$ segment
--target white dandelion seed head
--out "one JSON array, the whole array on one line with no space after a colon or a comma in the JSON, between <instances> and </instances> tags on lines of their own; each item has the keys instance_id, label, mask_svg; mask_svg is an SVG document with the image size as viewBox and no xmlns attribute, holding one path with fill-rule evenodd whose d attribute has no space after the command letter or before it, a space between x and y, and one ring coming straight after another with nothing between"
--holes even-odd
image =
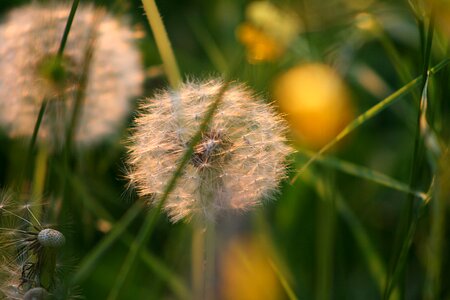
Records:
<instances>
[{"instance_id":1,"label":"white dandelion seed head","mask_svg":"<svg viewBox=\"0 0 450 300\"><path fill-rule=\"evenodd\" d=\"M31 136L43 98L50 99L39 133L39 138L53 145L59 146L63 140L66 127L71 118L76 91L79 87L84 65L88 63L87 81L84 91L83 103L77 129L74 138L78 144L91 144L115 132L129 112L131 97L139 95L144 75L141 66L140 55L133 43L133 32L120 21L90 5L79 5L68 38L62 59L57 64L60 68L48 68L58 60L55 59L64 30L70 9L69 5L56 4L48 5L34 3L11 10L0 25L0 117L0 123L11 136ZM87 59L88 46L93 48L91 59Z\"/></svg>"},{"instance_id":2,"label":"white dandelion seed head","mask_svg":"<svg viewBox=\"0 0 450 300\"><path fill-rule=\"evenodd\" d=\"M60 232L56 230L49 228L41 230L38 234L37 239L40 244L44 247L49 248L58 248L62 247L65 243L65 239L64 235Z\"/></svg>"},{"instance_id":3,"label":"white dandelion seed head","mask_svg":"<svg viewBox=\"0 0 450 300\"><path fill-rule=\"evenodd\" d=\"M165 203L164 208L174 222L185 218L189 220L194 216L213 218L217 211L227 209L246 210L261 203L262 199L270 198L278 188L279 182L285 175L286 167L286 157L292 150L286 143L285 134L286 124L270 105L259 101L251 91L243 84L232 84L225 92L221 102L207 130L202 133L202 140L194 149L192 157L179 178L176 186ZM210 104L214 101L223 84L222 80L211 80L203 82L192 82L184 84L178 91L163 91L151 98L146 99L141 105L142 112L135 120L135 129L130 141L128 161L129 168L128 177L132 186L136 187L140 196L151 196L155 199L159 199L182 157L190 140L196 133Z\"/></svg>"}]
</instances>

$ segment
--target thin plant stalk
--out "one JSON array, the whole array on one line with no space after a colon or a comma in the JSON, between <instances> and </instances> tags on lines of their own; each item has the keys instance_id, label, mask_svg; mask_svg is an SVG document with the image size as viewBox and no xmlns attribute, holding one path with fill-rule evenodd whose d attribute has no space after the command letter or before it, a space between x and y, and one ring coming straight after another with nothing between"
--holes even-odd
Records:
<instances>
[{"instance_id":1,"label":"thin plant stalk","mask_svg":"<svg viewBox=\"0 0 450 300\"><path fill-rule=\"evenodd\" d=\"M41 205L39 205L43 195L47 173L48 155L48 150L46 145L40 145L36 158L35 163L33 180L32 193L31 197L33 214L39 219L42 213L42 209Z\"/></svg>"},{"instance_id":2,"label":"thin plant stalk","mask_svg":"<svg viewBox=\"0 0 450 300\"><path fill-rule=\"evenodd\" d=\"M205 264L204 281L204 285L203 300L216 299L215 290L215 283L216 259L216 247L215 224L213 220L207 220L205 228Z\"/></svg>"},{"instance_id":3,"label":"thin plant stalk","mask_svg":"<svg viewBox=\"0 0 450 300\"><path fill-rule=\"evenodd\" d=\"M28 148L26 161L25 168L28 168L32 160L33 152L36 142L41 124L46 110L47 105L49 100L46 98L44 98L41 105L35 125L33 131L31 139ZM71 8L66 24L63 35L61 39L57 54L58 58L62 58L66 44L70 31L79 2L79 0L74 0L72 4ZM21 188L22 183L26 176L26 169L19 180L19 188Z\"/></svg>"},{"instance_id":4,"label":"thin plant stalk","mask_svg":"<svg viewBox=\"0 0 450 300\"><path fill-rule=\"evenodd\" d=\"M440 162L441 162L435 190L434 197L431 208L431 225L429 237L429 246L427 255L426 274L424 290L424 299L428 300L439 299L441 290L441 277L443 261L443 250L445 238L446 211L446 205L450 199L450 192L448 186L448 181L450 178L450 173L446 168L450 162L450 154L447 149Z\"/></svg>"},{"instance_id":5,"label":"thin plant stalk","mask_svg":"<svg viewBox=\"0 0 450 300\"><path fill-rule=\"evenodd\" d=\"M422 209L424 203L419 203L419 208L416 208L415 205L417 198L409 193L402 218L400 222L399 229L398 241L401 241L393 256L392 271L389 273L384 295L385 300L389 299L393 289L402 278L402 274L405 267L407 258L417 226L420 215L419 213ZM414 189L420 184L421 176L424 166L425 149L423 139L420 128L420 122L423 115L423 109L426 104L427 98L427 88L428 78L430 74L429 67L434 29L434 21L433 14L431 14L426 41L422 78L424 79L422 83L422 94L417 115L416 131L413 154L410 181L410 188Z\"/></svg>"},{"instance_id":6,"label":"thin plant stalk","mask_svg":"<svg viewBox=\"0 0 450 300\"><path fill-rule=\"evenodd\" d=\"M193 295L194 295L195 299L201 299L202 297L203 284L205 275L204 271L204 267L205 237L205 229L203 226L195 224L193 230L192 238L191 259L191 271Z\"/></svg>"},{"instance_id":7,"label":"thin plant stalk","mask_svg":"<svg viewBox=\"0 0 450 300\"><path fill-rule=\"evenodd\" d=\"M328 178L323 180L318 191L322 200L318 202L317 233L316 247L317 257L316 265L317 269L316 282L316 288L315 299L320 300L326 300L331 298L333 277L333 261L335 230L335 203L332 179Z\"/></svg>"},{"instance_id":8,"label":"thin plant stalk","mask_svg":"<svg viewBox=\"0 0 450 300\"><path fill-rule=\"evenodd\" d=\"M161 17L158 10L157 6L154 0L142 0L143 6L149 23L152 31L155 38L155 41L162 59L164 68L170 85L175 89L181 84L182 80L173 50Z\"/></svg>"}]
</instances>

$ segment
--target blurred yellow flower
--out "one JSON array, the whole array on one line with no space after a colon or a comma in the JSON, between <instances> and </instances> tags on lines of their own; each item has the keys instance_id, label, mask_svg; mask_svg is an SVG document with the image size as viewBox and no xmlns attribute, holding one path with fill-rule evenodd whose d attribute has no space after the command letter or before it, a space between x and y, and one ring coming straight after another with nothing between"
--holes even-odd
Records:
<instances>
[{"instance_id":1,"label":"blurred yellow flower","mask_svg":"<svg viewBox=\"0 0 450 300\"><path fill-rule=\"evenodd\" d=\"M276 275L269 262L270 252L265 245L254 240L241 238L233 241L228 245L220 262L221 288L222 299L227 300L270 300L283 299L281 287Z\"/></svg>"},{"instance_id":2,"label":"blurred yellow flower","mask_svg":"<svg viewBox=\"0 0 450 300\"><path fill-rule=\"evenodd\" d=\"M274 88L274 97L280 108L285 114L294 133L299 141L313 148L321 148L333 139L350 121L353 117L354 110L350 98L350 94L344 82L336 71L327 65L319 63L309 63L294 67L283 74L276 80Z\"/></svg>"},{"instance_id":3,"label":"blurred yellow flower","mask_svg":"<svg viewBox=\"0 0 450 300\"><path fill-rule=\"evenodd\" d=\"M269 2L263 1L258 1L248 4L246 11L246 21L237 28L236 33L238 40L246 47L248 60L252 63L256 63L262 61L272 61L278 59L284 52L289 45L296 37L300 30L300 23L296 15L278 8Z\"/></svg>"},{"instance_id":4,"label":"blurred yellow flower","mask_svg":"<svg viewBox=\"0 0 450 300\"><path fill-rule=\"evenodd\" d=\"M437 27L441 29L443 33L447 35L450 39L450 1L448 0L428 0L427 3L429 6L430 11L432 6L434 6L433 10L435 13L435 15Z\"/></svg>"}]
</instances>

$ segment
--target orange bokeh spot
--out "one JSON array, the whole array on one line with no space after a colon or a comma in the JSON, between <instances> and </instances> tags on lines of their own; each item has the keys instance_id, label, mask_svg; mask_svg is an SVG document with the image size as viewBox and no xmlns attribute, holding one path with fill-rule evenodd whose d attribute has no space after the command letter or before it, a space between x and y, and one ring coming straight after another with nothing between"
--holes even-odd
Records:
<instances>
[{"instance_id":1,"label":"orange bokeh spot","mask_svg":"<svg viewBox=\"0 0 450 300\"><path fill-rule=\"evenodd\" d=\"M285 113L287 118L294 133L301 142L313 148L321 148L333 139L352 119L354 110L350 98L350 94L344 82L336 71L327 65L318 63L310 63L295 67L280 76L276 81L274 89L274 96L281 110Z\"/></svg>"}]
</instances>

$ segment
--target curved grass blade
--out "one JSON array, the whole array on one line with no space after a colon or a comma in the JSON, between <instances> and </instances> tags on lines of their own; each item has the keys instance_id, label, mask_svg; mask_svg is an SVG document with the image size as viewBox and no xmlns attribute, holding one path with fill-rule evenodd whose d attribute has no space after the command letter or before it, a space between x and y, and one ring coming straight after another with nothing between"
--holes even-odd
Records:
<instances>
[{"instance_id":1,"label":"curved grass blade","mask_svg":"<svg viewBox=\"0 0 450 300\"><path fill-rule=\"evenodd\" d=\"M358 177L374 182L379 184L405 193L412 194L421 199L426 200L427 196L424 192L416 191L410 189L408 185L390 177L380 172L361 166L345 161L335 158L327 156L322 156L317 158L317 162L322 163L322 164L336 169L342 172ZM314 156L314 152L304 149L297 150L301 155L305 155L306 157L310 158Z\"/></svg>"},{"instance_id":2,"label":"curved grass blade","mask_svg":"<svg viewBox=\"0 0 450 300\"><path fill-rule=\"evenodd\" d=\"M284 275L283 273L273 260L269 258L269 263L271 267L277 276L285 292L290 300L298 300L298 298L295 294L289 283L287 279Z\"/></svg>"},{"instance_id":3,"label":"curved grass blade","mask_svg":"<svg viewBox=\"0 0 450 300\"><path fill-rule=\"evenodd\" d=\"M360 115L349 124L331 141L317 152L314 156L309 159L297 173L291 181L293 184L303 172L306 169L323 154L330 149L345 137L352 132L357 128L368 121L393 104L397 101L403 96L409 92L418 84L423 81L426 76L421 75L408 83L377 104L372 107L364 113ZM450 63L450 59L445 59L429 70L429 75L435 74Z\"/></svg>"}]
</instances>

